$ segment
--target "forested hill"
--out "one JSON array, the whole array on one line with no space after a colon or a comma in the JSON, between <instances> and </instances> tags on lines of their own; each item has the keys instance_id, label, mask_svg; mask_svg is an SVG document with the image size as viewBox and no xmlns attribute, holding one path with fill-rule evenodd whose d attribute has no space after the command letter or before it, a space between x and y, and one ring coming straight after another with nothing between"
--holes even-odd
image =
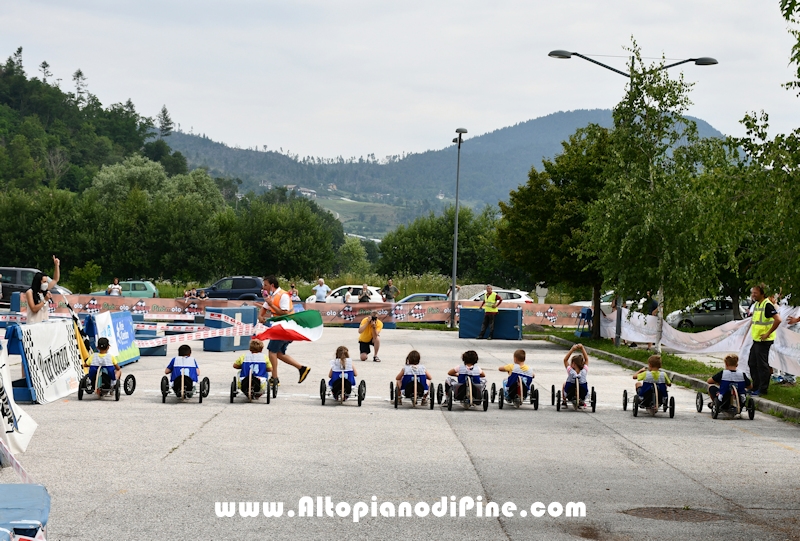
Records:
<instances>
[{"instance_id":1,"label":"forested hill","mask_svg":"<svg viewBox=\"0 0 800 541\"><path fill-rule=\"evenodd\" d=\"M243 179L242 191L258 188L261 180L276 185L294 184L313 189L323 188L333 182L339 190L356 194L382 193L413 200L430 199L441 191L448 197L454 197L456 153L455 144L443 149L413 154L381 164L372 157L353 160L337 160L301 159L276 152L230 148L203 136L174 132L169 139L169 144L187 157L190 167L207 166L213 176L231 176ZM551 158L561 150L561 143L578 129L592 122L609 128L613 124L610 110L578 110L567 112L559 112L474 137L468 137L462 147L460 196L467 200L493 203L507 198L509 191L527 180L527 173L534 164L538 169L543 158ZM695 119L702 137L723 137L721 133L704 121Z\"/></svg>"}]
</instances>

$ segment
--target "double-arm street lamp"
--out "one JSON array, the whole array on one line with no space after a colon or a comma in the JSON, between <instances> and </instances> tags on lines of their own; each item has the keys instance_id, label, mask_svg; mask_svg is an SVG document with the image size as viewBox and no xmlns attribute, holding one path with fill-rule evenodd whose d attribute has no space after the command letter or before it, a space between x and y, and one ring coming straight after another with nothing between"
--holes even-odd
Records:
<instances>
[{"instance_id":1,"label":"double-arm street lamp","mask_svg":"<svg viewBox=\"0 0 800 541\"><path fill-rule=\"evenodd\" d=\"M455 200L454 233L453 254L452 279L450 300L451 316L451 328L455 328L456 306L456 300L457 282L456 284L457 269L458 224L459 206L459 187L460 165L460 153L462 141L462 136L468 132L465 128L459 128L456 130L457 136L452 142L457 144L457 170Z\"/></svg>"},{"instance_id":2,"label":"double-arm street lamp","mask_svg":"<svg viewBox=\"0 0 800 541\"><path fill-rule=\"evenodd\" d=\"M564 50L553 50L547 56L558 59L570 59L574 56L578 57L602 67L626 77L631 78L630 74L607 65L596 60L576 52L572 52ZM699 57L686 59L670 64L656 67L654 71L668 69L685 63L694 62L695 65L704 66L715 65L719 63L716 59L709 57ZM622 300L618 294L617 299L617 309L615 339L615 346L620 346L621 324L622 323L621 300ZM661 315L663 311L663 298L659 298L659 314ZM660 352L660 343L657 346ZM664 297L660 293L659 297Z\"/></svg>"}]
</instances>

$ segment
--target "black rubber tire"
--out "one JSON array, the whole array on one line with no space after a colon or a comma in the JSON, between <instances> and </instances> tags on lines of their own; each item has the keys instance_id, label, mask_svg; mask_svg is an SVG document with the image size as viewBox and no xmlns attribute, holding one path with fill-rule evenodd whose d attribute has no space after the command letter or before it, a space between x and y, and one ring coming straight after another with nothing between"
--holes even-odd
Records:
<instances>
[{"instance_id":1,"label":"black rubber tire","mask_svg":"<svg viewBox=\"0 0 800 541\"><path fill-rule=\"evenodd\" d=\"M489 395L488 390L484 389L483 394L483 400L482 398L483 404L483 410L484 412L488 410L489 404Z\"/></svg>"},{"instance_id":2,"label":"black rubber tire","mask_svg":"<svg viewBox=\"0 0 800 541\"><path fill-rule=\"evenodd\" d=\"M89 376L86 376L82 377L79 383L78 396L78 400L82 402L84 391L85 384L86 378Z\"/></svg>"},{"instance_id":3,"label":"black rubber tire","mask_svg":"<svg viewBox=\"0 0 800 541\"><path fill-rule=\"evenodd\" d=\"M696 397L696 408L698 413L702 412L704 404L704 396L701 392L697 392Z\"/></svg>"},{"instance_id":4,"label":"black rubber tire","mask_svg":"<svg viewBox=\"0 0 800 541\"><path fill-rule=\"evenodd\" d=\"M198 391L198 399L200 404L202 404L203 400L203 398L202 385Z\"/></svg>"},{"instance_id":5,"label":"black rubber tire","mask_svg":"<svg viewBox=\"0 0 800 541\"><path fill-rule=\"evenodd\" d=\"M597 399L594 387L592 387L591 390L591 406L592 412L596 412Z\"/></svg>"},{"instance_id":6,"label":"black rubber tire","mask_svg":"<svg viewBox=\"0 0 800 541\"><path fill-rule=\"evenodd\" d=\"M114 389L114 391L115 401L119 401L120 397L121 383L118 379Z\"/></svg>"},{"instance_id":7,"label":"black rubber tire","mask_svg":"<svg viewBox=\"0 0 800 541\"><path fill-rule=\"evenodd\" d=\"M555 404L557 411L560 411L561 407L561 392L557 390L554 395L553 401Z\"/></svg>"},{"instance_id":8,"label":"black rubber tire","mask_svg":"<svg viewBox=\"0 0 800 541\"><path fill-rule=\"evenodd\" d=\"M270 404L271 400L271 395L269 382L267 380L266 387L266 392L264 393L266 396L266 404Z\"/></svg>"},{"instance_id":9,"label":"black rubber tire","mask_svg":"<svg viewBox=\"0 0 800 541\"><path fill-rule=\"evenodd\" d=\"M678 328L691 328L695 325L689 320L683 320L678 323L677 329Z\"/></svg>"},{"instance_id":10,"label":"black rubber tire","mask_svg":"<svg viewBox=\"0 0 800 541\"><path fill-rule=\"evenodd\" d=\"M326 395L326 388L325 379L322 379L320 383L320 395L321 403L324 407Z\"/></svg>"},{"instance_id":11,"label":"black rubber tire","mask_svg":"<svg viewBox=\"0 0 800 541\"><path fill-rule=\"evenodd\" d=\"M277 382L273 380L271 384L271 390L272 398L276 398L278 393L278 386Z\"/></svg>"},{"instance_id":12,"label":"black rubber tire","mask_svg":"<svg viewBox=\"0 0 800 541\"><path fill-rule=\"evenodd\" d=\"M556 392L555 387L553 384L551 387L551 405L555 405L556 401Z\"/></svg>"},{"instance_id":13,"label":"black rubber tire","mask_svg":"<svg viewBox=\"0 0 800 541\"><path fill-rule=\"evenodd\" d=\"M497 402L498 402L499 409L503 410L505 400L504 397L502 389L500 394L499 394Z\"/></svg>"},{"instance_id":14,"label":"black rubber tire","mask_svg":"<svg viewBox=\"0 0 800 541\"><path fill-rule=\"evenodd\" d=\"M535 389L532 383L531 386L528 391L529 401L532 406L534 403L534 399Z\"/></svg>"},{"instance_id":15,"label":"black rubber tire","mask_svg":"<svg viewBox=\"0 0 800 541\"><path fill-rule=\"evenodd\" d=\"M396 409L398 409L399 405L400 393L398 388L394 392L394 397L393 401L395 410Z\"/></svg>"},{"instance_id":16,"label":"black rubber tire","mask_svg":"<svg viewBox=\"0 0 800 541\"><path fill-rule=\"evenodd\" d=\"M669 414L670 418L674 418L675 412L675 404L674 397L670 397L669 400L669 406L668 404Z\"/></svg>"},{"instance_id":17,"label":"black rubber tire","mask_svg":"<svg viewBox=\"0 0 800 541\"><path fill-rule=\"evenodd\" d=\"M162 395L170 394L169 393L169 380L167 376L166 375L162 377L160 386Z\"/></svg>"},{"instance_id":18,"label":"black rubber tire","mask_svg":"<svg viewBox=\"0 0 800 541\"><path fill-rule=\"evenodd\" d=\"M92 394L95 390L95 383L93 379L88 377L88 373L86 376L85 389L84 389L87 394Z\"/></svg>"},{"instance_id":19,"label":"black rubber tire","mask_svg":"<svg viewBox=\"0 0 800 541\"><path fill-rule=\"evenodd\" d=\"M394 384L393 382L390 382L390 392L389 397L390 395L390 400L394 400L395 397Z\"/></svg>"},{"instance_id":20,"label":"black rubber tire","mask_svg":"<svg viewBox=\"0 0 800 541\"><path fill-rule=\"evenodd\" d=\"M448 411L452 411L453 399L453 389L451 386L448 391L447 401L447 405Z\"/></svg>"},{"instance_id":21,"label":"black rubber tire","mask_svg":"<svg viewBox=\"0 0 800 541\"><path fill-rule=\"evenodd\" d=\"M443 384L439 383L437 387L436 394L436 400L437 404L441 405L443 401L444 397L444 395Z\"/></svg>"},{"instance_id":22,"label":"black rubber tire","mask_svg":"<svg viewBox=\"0 0 800 541\"><path fill-rule=\"evenodd\" d=\"M366 395L366 385L365 381L362 380L359 384L357 390L357 405L360 407Z\"/></svg>"},{"instance_id":23,"label":"black rubber tire","mask_svg":"<svg viewBox=\"0 0 800 541\"><path fill-rule=\"evenodd\" d=\"M203 398L208 397L210 393L210 381L208 377L204 377L201 382L200 389L200 394L201 394Z\"/></svg>"},{"instance_id":24,"label":"black rubber tire","mask_svg":"<svg viewBox=\"0 0 800 541\"><path fill-rule=\"evenodd\" d=\"M711 411L712 417L713 419L717 419L719 414L719 407L716 403L716 400L713 404L712 402Z\"/></svg>"},{"instance_id":25,"label":"black rubber tire","mask_svg":"<svg viewBox=\"0 0 800 541\"><path fill-rule=\"evenodd\" d=\"M136 386L136 377L132 374L130 374L125 377L124 384L124 390L125 394L129 396L132 395L135 390Z\"/></svg>"},{"instance_id":26,"label":"black rubber tire","mask_svg":"<svg viewBox=\"0 0 800 541\"><path fill-rule=\"evenodd\" d=\"M237 394L237 386L236 377L234 377L232 383L231 382L230 399L230 403L234 403L234 399Z\"/></svg>"},{"instance_id":27,"label":"black rubber tire","mask_svg":"<svg viewBox=\"0 0 800 541\"><path fill-rule=\"evenodd\" d=\"M534 410L538 410L539 404L539 390L535 388L532 392L532 396L533 396L532 402L534 407Z\"/></svg>"},{"instance_id":28,"label":"black rubber tire","mask_svg":"<svg viewBox=\"0 0 800 541\"><path fill-rule=\"evenodd\" d=\"M634 398L632 408L632 412L634 417L637 417L638 415L639 404L635 396Z\"/></svg>"},{"instance_id":29,"label":"black rubber tire","mask_svg":"<svg viewBox=\"0 0 800 541\"><path fill-rule=\"evenodd\" d=\"M491 388L490 400L493 404L494 403L497 395L496 387L496 383L492 383Z\"/></svg>"},{"instance_id":30,"label":"black rubber tire","mask_svg":"<svg viewBox=\"0 0 800 541\"><path fill-rule=\"evenodd\" d=\"M432 392L432 384L431 384L429 392L428 401L429 399L429 409L433 411L435 402Z\"/></svg>"},{"instance_id":31,"label":"black rubber tire","mask_svg":"<svg viewBox=\"0 0 800 541\"><path fill-rule=\"evenodd\" d=\"M753 421L755 414L755 409L756 411L754 399L752 397L748 396L746 404L746 406L748 414L748 418Z\"/></svg>"},{"instance_id":32,"label":"black rubber tire","mask_svg":"<svg viewBox=\"0 0 800 541\"><path fill-rule=\"evenodd\" d=\"M624 390L623 393L623 411L625 411L627 410L628 398L627 390Z\"/></svg>"}]
</instances>

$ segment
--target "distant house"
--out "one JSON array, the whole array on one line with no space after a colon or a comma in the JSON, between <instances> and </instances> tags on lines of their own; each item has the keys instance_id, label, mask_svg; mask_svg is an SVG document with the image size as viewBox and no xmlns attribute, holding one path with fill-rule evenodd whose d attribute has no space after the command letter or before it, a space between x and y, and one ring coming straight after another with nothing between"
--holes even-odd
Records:
<instances>
[{"instance_id":1,"label":"distant house","mask_svg":"<svg viewBox=\"0 0 800 541\"><path fill-rule=\"evenodd\" d=\"M304 196L310 198L317 198L317 191L310 189L301 187L297 185L287 185L286 188L289 191L295 191Z\"/></svg>"},{"instance_id":2,"label":"distant house","mask_svg":"<svg viewBox=\"0 0 800 541\"><path fill-rule=\"evenodd\" d=\"M443 200L445 196L443 192L444 191L440 191L438 195L437 194L437 199L442 200Z\"/></svg>"},{"instance_id":3,"label":"distant house","mask_svg":"<svg viewBox=\"0 0 800 541\"><path fill-rule=\"evenodd\" d=\"M273 187L272 183L266 180L262 180L259 182L259 186L262 187L263 187L267 190L271 190Z\"/></svg>"},{"instance_id":4,"label":"distant house","mask_svg":"<svg viewBox=\"0 0 800 541\"><path fill-rule=\"evenodd\" d=\"M328 190L331 191L335 191L337 190L337 186L333 183L329 183L327 187Z\"/></svg>"}]
</instances>

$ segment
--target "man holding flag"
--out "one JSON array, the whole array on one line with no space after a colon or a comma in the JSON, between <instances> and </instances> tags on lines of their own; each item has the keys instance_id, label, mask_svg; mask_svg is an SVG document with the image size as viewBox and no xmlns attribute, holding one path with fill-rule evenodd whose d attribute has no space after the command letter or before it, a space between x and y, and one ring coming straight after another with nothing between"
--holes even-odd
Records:
<instances>
[{"instance_id":1,"label":"man holding flag","mask_svg":"<svg viewBox=\"0 0 800 541\"><path fill-rule=\"evenodd\" d=\"M322 322L318 311L302 312L294 316L290 293L281 289L275 276L270 275L264 279L267 295L259 314L259 321L265 324L268 317L277 318L267 330L256 336L259 340L270 339L267 348L273 371L272 377L278 385L278 359L298 369L300 374L298 383L302 383L310 373L310 368L303 366L286 353L288 345L295 340L316 340L321 336L322 328Z\"/></svg>"}]
</instances>

